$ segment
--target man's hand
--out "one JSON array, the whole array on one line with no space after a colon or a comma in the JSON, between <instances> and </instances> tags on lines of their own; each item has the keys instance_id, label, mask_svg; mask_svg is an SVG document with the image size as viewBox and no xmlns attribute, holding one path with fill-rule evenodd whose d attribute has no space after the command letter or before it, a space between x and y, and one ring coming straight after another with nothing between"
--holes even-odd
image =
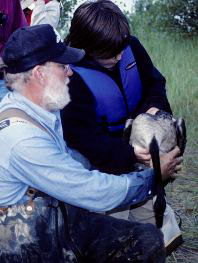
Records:
<instances>
[{"instance_id":1,"label":"man's hand","mask_svg":"<svg viewBox=\"0 0 198 263\"><path fill-rule=\"evenodd\" d=\"M162 175L162 180L165 182L169 180L169 179L173 179L177 177L173 175L178 171L180 171L182 167L181 166L182 160L183 162L183 157L178 157L180 153L179 147L177 145L173 150L168 153L166 153L160 156L161 171Z\"/></svg>"},{"instance_id":2,"label":"man's hand","mask_svg":"<svg viewBox=\"0 0 198 263\"><path fill-rule=\"evenodd\" d=\"M150 164L151 158L151 156L148 150L140 147L139 146L135 146L134 148L134 152L138 161L138 162L142 163L147 166L151 165Z\"/></svg>"},{"instance_id":3,"label":"man's hand","mask_svg":"<svg viewBox=\"0 0 198 263\"><path fill-rule=\"evenodd\" d=\"M161 167L162 179L164 182L168 181L168 180L176 178L175 173L181 170L182 167L181 164L183 161L183 157L178 157L180 153L179 147L177 145L173 150L160 156L160 163ZM139 146L135 146L137 147L134 147L134 152L138 161L138 162L142 163L147 166L153 167L152 163L151 156L148 150L140 147Z\"/></svg>"}]
</instances>

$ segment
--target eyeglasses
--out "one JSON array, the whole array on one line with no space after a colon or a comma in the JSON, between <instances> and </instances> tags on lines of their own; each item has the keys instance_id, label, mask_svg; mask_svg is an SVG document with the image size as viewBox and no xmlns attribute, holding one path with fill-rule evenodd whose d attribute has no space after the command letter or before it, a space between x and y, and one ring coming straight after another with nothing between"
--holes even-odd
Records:
<instances>
[{"instance_id":1,"label":"eyeglasses","mask_svg":"<svg viewBox=\"0 0 198 263\"><path fill-rule=\"evenodd\" d=\"M57 62L57 66L63 69L65 71L66 75L70 69L70 66L67 64L58 64Z\"/></svg>"},{"instance_id":2,"label":"eyeglasses","mask_svg":"<svg viewBox=\"0 0 198 263\"><path fill-rule=\"evenodd\" d=\"M8 15L0 11L0 25L1 27L5 25L7 21L8 17Z\"/></svg>"}]
</instances>

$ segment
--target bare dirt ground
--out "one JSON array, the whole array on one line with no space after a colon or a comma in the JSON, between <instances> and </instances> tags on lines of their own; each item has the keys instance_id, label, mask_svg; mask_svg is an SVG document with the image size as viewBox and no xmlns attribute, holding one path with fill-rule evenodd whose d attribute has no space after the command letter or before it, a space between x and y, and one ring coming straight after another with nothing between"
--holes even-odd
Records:
<instances>
[{"instance_id":1,"label":"bare dirt ground","mask_svg":"<svg viewBox=\"0 0 198 263\"><path fill-rule=\"evenodd\" d=\"M175 251L172 255L167 258L167 263L172 263L176 262L181 263L198 263L198 147L191 148L187 147L184 157L184 166L183 170L179 174L177 179L170 185L168 185L166 190L167 194L168 201L174 209L180 216L182 220L182 226L181 228L184 241L183 245Z\"/></svg>"}]
</instances>

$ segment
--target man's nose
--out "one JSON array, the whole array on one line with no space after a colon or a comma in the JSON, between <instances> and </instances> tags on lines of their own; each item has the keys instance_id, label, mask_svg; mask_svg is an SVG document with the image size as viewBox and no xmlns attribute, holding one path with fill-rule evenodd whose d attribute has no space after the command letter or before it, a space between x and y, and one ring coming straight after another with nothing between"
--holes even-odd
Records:
<instances>
[{"instance_id":1,"label":"man's nose","mask_svg":"<svg viewBox=\"0 0 198 263\"><path fill-rule=\"evenodd\" d=\"M66 73L67 76L69 77L73 75L73 72L71 68L69 67L68 66L68 71Z\"/></svg>"}]
</instances>

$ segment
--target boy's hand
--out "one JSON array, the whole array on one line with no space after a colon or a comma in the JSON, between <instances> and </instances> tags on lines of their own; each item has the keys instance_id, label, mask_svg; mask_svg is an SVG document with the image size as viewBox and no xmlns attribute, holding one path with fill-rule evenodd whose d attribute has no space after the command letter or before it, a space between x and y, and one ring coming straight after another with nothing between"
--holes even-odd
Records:
<instances>
[{"instance_id":1,"label":"boy's hand","mask_svg":"<svg viewBox=\"0 0 198 263\"><path fill-rule=\"evenodd\" d=\"M139 146L135 146L137 147L134 147L134 152L138 161L138 162L142 163L147 166L151 165L150 164L151 158L151 156L148 150L140 147Z\"/></svg>"}]
</instances>

